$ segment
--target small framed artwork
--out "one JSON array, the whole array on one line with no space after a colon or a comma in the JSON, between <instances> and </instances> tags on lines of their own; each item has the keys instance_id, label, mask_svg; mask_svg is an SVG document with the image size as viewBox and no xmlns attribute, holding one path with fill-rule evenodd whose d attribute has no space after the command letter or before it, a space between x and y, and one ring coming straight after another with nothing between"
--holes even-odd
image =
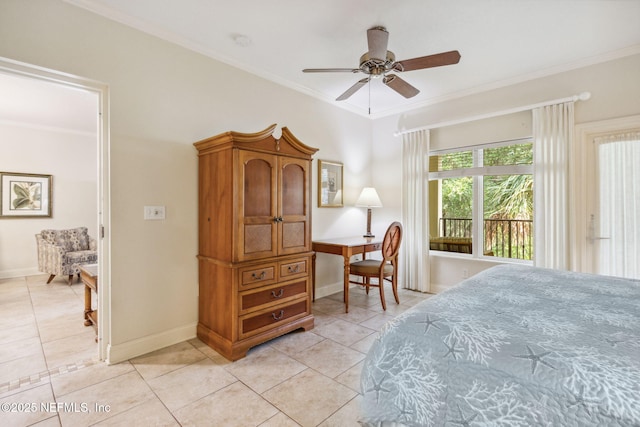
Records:
<instances>
[{"instance_id":1,"label":"small framed artwork","mask_svg":"<svg viewBox=\"0 0 640 427\"><path fill-rule=\"evenodd\" d=\"M52 217L52 175L43 175L18 173L0 172L0 218L17 218L48 217Z\"/></svg>"},{"instance_id":2,"label":"small framed artwork","mask_svg":"<svg viewBox=\"0 0 640 427\"><path fill-rule=\"evenodd\" d=\"M318 160L318 207L343 207L343 163L322 160Z\"/></svg>"}]
</instances>

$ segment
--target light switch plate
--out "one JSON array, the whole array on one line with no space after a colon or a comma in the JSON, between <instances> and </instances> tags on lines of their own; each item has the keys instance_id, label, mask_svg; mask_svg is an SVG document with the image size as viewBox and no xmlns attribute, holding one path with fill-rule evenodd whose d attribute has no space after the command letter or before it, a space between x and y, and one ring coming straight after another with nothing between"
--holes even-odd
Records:
<instances>
[{"instance_id":1,"label":"light switch plate","mask_svg":"<svg viewBox=\"0 0 640 427\"><path fill-rule=\"evenodd\" d=\"M165 206L144 206L144 220L161 220L165 219Z\"/></svg>"}]
</instances>

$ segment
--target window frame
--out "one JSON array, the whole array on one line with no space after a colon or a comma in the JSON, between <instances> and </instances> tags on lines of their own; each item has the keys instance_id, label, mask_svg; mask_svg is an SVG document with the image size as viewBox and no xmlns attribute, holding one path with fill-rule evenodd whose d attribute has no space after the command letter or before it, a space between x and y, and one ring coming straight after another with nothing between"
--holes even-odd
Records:
<instances>
[{"instance_id":1,"label":"window frame","mask_svg":"<svg viewBox=\"0 0 640 427\"><path fill-rule=\"evenodd\" d=\"M442 171L428 172L427 182L449 178L472 177L472 204L471 208L472 214L472 253L470 254L433 250L440 256L460 257L494 261L533 264L533 260L523 260L523 259L484 255L483 249L485 236L481 232L484 228L484 182L482 178L485 176L506 175L534 175L534 163L528 164L489 166L481 166L484 162L484 150L514 145L534 144L533 136L494 142L437 150L432 150L428 152L429 159L434 156L467 151L472 151L473 167ZM482 225L482 227L478 227L478 223Z\"/></svg>"}]
</instances>

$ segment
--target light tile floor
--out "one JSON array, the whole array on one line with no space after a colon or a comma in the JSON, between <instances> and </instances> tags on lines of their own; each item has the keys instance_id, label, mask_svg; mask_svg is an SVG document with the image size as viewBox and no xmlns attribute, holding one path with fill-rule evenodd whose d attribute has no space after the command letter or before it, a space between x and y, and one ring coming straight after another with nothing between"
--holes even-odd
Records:
<instances>
[{"instance_id":1,"label":"light tile floor","mask_svg":"<svg viewBox=\"0 0 640 427\"><path fill-rule=\"evenodd\" d=\"M359 378L363 359L378 331L387 321L430 295L404 290L400 291L401 305L396 304L389 289L387 293L387 312L382 310L376 288L368 297L362 289L352 288L350 295L350 313L345 313L341 293L318 299L313 305L315 328L308 332L294 332L251 349L245 358L231 363L196 338L111 366L98 361L93 328L83 325L84 289L80 282L69 286L64 278L45 284L46 276L31 276L24 278L0 280L0 418L2 426L192 426L359 426Z\"/></svg>"}]
</instances>

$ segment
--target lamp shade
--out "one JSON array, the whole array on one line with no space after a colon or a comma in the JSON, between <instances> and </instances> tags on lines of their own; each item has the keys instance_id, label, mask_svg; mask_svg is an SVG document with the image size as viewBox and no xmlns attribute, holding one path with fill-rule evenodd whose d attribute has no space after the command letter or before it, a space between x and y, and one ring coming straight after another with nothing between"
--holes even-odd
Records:
<instances>
[{"instance_id":1,"label":"lamp shade","mask_svg":"<svg viewBox=\"0 0 640 427\"><path fill-rule=\"evenodd\" d=\"M369 207L367 208L376 207L381 207L383 206L379 197L374 187L364 187L356 203L355 207Z\"/></svg>"}]
</instances>

